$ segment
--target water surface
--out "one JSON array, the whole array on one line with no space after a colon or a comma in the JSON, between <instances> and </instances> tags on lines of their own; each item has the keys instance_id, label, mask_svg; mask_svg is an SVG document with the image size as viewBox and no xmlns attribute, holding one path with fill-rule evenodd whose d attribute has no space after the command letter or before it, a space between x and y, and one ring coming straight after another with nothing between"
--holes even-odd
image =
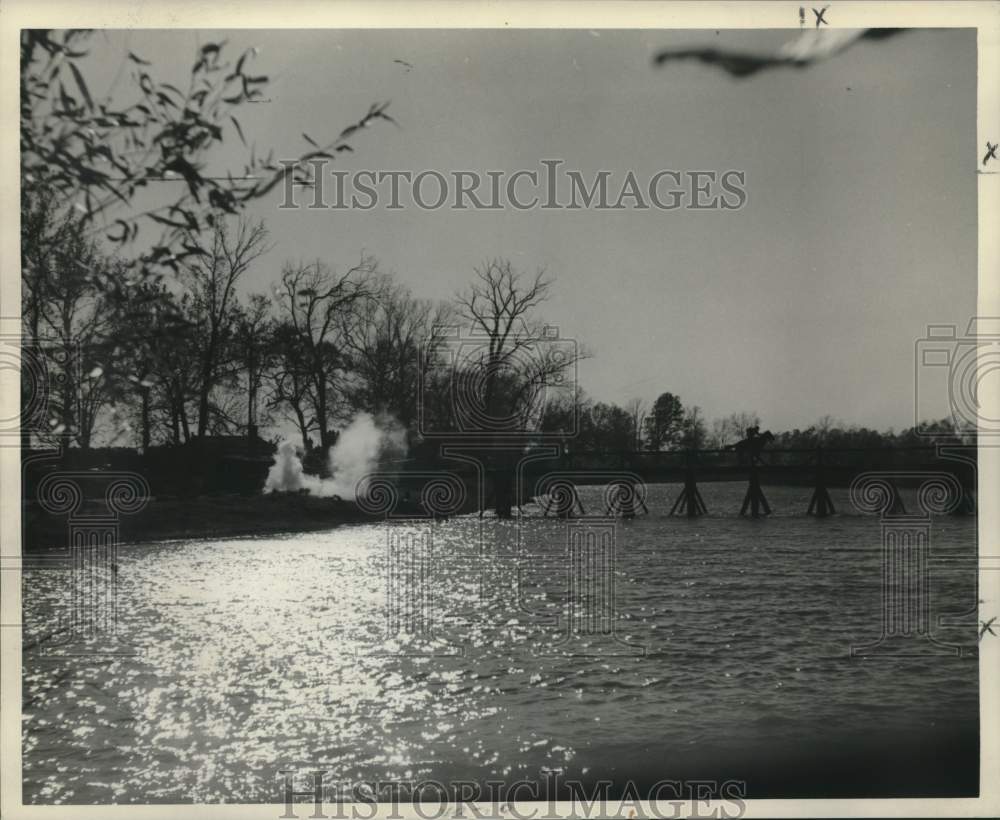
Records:
<instances>
[{"instance_id":1,"label":"water surface","mask_svg":"<svg viewBox=\"0 0 1000 820\"><path fill-rule=\"evenodd\" d=\"M59 650L58 624L67 602L68 571L32 568L24 574L24 800L38 803L281 802L281 769L326 769L332 781L497 779L610 778L618 784L690 777L745 780L749 796L975 793L978 781L978 666L976 656L975 519L934 518L931 596L935 638L965 648L965 656L886 660L850 658L850 646L877 640L881 631L881 553L879 519L851 513L845 492L832 492L841 515L821 521L804 516L809 489L767 488L776 515L757 522L736 517L744 487L717 483L701 487L711 515L694 521L665 517L678 487L650 488L650 516L616 524L614 634L568 624L568 590L573 574L564 522L540 518L536 507L521 524L462 516L433 526L422 635L396 634L406 590L387 593L387 527L359 526L291 536L126 545L119 550L118 634L137 654L115 658L73 657ZM588 512L600 512L598 490L582 490ZM399 524L395 531L425 532L428 524Z\"/></svg>"}]
</instances>

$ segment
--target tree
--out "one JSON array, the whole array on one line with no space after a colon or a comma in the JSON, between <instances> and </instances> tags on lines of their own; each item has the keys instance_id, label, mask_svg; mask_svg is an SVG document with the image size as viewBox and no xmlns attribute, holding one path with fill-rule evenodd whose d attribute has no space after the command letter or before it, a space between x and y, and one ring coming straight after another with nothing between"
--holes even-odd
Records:
<instances>
[{"instance_id":1,"label":"tree","mask_svg":"<svg viewBox=\"0 0 1000 820\"><path fill-rule=\"evenodd\" d=\"M602 450L625 451L632 449L635 439L632 414L618 405L599 402L590 407L589 414L591 429L590 433L594 448Z\"/></svg>"},{"instance_id":2,"label":"tree","mask_svg":"<svg viewBox=\"0 0 1000 820\"><path fill-rule=\"evenodd\" d=\"M258 400L265 373L269 368L275 354L274 339L275 322L272 316L272 303L267 295L258 293L250 295L245 304L237 305L234 338L234 357L238 362L244 379L247 402L247 435L252 438L256 436L258 428Z\"/></svg>"},{"instance_id":3,"label":"tree","mask_svg":"<svg viewBox=\"0 0 1000 820\"><path fill-rule=\"evenodd\" d=\"M202 438L208 431L212 409L211 397L222 362L222 357L237 321L236 300L236 285L252 264L269 249L266 245L267 231L262 221L253 223L241 218L234 231L224 222L219 222L214 231L210 250L197 256L195 261L186 263L184 267L184 279L191 295L192 318L198 329L199 350L198 363L198 391L197 437Z\"/></svg>"},{"instance_id":4,"label":"tree","mask_svg":"<svg viewBox=\"0 0 1000 820\"><path fill-rule=\"evenodd\" d=\"M56 212L52 196L45 195L25 200L28 209L22 222L22 320L24 333L45 365L51 383L58 386L48 396L48 408L51 415L50 426L65 441L89 448L99 415L109 401L109 386L103 365L108 339L110 311L107 296L91 287L93 278L114 275L120 266L117 261L106 256L95 242L87 236L80 218Z\"/></svg>"},{"instance_id":5,"label":"tree","mask_svg":"<svg viewBox=\"0 0 1000 820\"><path fill-rule=\"evenodd\" d=\"M354 406L377 415L389 414L409 430L416 417L419 384L427 382L427 372L443 339L434 334L434 329L453 321L452 308L448 305L415 298L407 288L397 284L387 275L373 282L374 291L370 297L355 300L347 309L343 338L348 367L358 377L352 398Z\"/></svg>"},{"instance_id":6,"label":"tree","mask_svg":"<svg viewBox=\"0 0 1000 820\"><path fill-rule=\"evenodd\" d=\"M701 408L697 406L692 406L685 411L681 427L680 446L686 449L702 449L706 446L708 435Z\"/></svg>"},{"instance_id":7,"label":"tree","mask_svg":"<svg viewBox=\"0 0 1000 820\"><path fill-rule=\"evenodd\" d=\"M554 434L561 439L565 452L569 452L573 449L585 449L591 445L593 440L590 410L593 403L578 384L572 392L566 390L556 391L546 397L538 428L551 438Z\"/></svg>"},{"instance_id":8,"label":"tree","mask_svg":"<svg viewBox=\"0 0 1000 820\"><path fill-rule=\"evenodd\" d=\"M65 248L74 241L79 244L82 231L78 220L58 207L54 192L45 188L33 189L22 189L21 208L21 275L22 321L27 339L39 340L46 326L43 319L46 308L57 298L53 287L59 276L59 263L65 256Z\"/></svg>"},{"instance_id":9,"label":"tree","mask_svg":"<svg viewBox=\"0 0 1000 820\"><path fill-rule=\"evenodd\" d=\"M300 398L307 401L313 414L311 419L302 423L319 431L320 445L325 448L333 444L333 423L337 414L337 400L346 397L346 379L342 380L347 362L345 353L344 330L350 324L349 315L356 305L375 294L374 280L378 263L371 257L363 255L358 263L340 275L319 260L311 265L285 265L277 295L284 316L293 338L282 338L283 349L295 357L295 387L303 389ZM286 378L282 383L287 386L290 381Z\"/></svg>"},{"instance_id":10,"label":"tree","mask_svg":"<svg viewBox=\"0 0 1000 820\"><path fill-rule=\"evenodd\" d=\"M303 134L310 147L294 159L278 163L249 146L237 115L244 105L263 99L269 78L250 73L256 48L229 59L224 43L208 42L195 51L186 91L157 79L150 62L128 51L117 75L128 79L101 95L87 83L90 31L26 29L20 33L20 142L22 217L23 332L30 344L53 350L42 315L58 296L48 287L56 257L75 241L69 231L90 242L103 236L117 252L114 266L91 266L81 280L89 299L113 298L125 305L130 299L128 289L159 281L208 255L223 222L279 186L307 181L316 160L330 160L351 149L350 139L378 120L393 122L384 104L371 104L364 115L321 145ZM61 377L59 395L49 395L50 426L82 446L88 446L94 425L114 387L107 379L105 366L77 358L71 364L82 376L69 381ZM190 377L173 367L170 406L178 440L182 425L187 436L186 402ZM229 157L237 138L246 152L239 168L205 170L208 158L223 144ZM84 334L73 342L84 358L99 352ZM208 423L202 378L198 424L202 435ZM128 259L122 252L143 230L140 250ZM22 379L22 402L30 400L29 380ZM144 414L144 438L150 434L148 414ZM136 383L145 383L145 377L132 373Z\"/></svg>"},{"instance_id":11,"label":"tree","mask_svg":"<svg viewBox=\"0 0 1000 820\"><path fill-rule=\"evenodd\" d=\"M637 396L628 400L624 408L629 414L632 420L633 436L633 440L631 444L631 448L636 450L641 449L642 443L642 433L647 411L647 406L645 401Z\"/></svg>"},{"instance_id":12,"label":"tree","mask_svg":"<svg viewBox=\"0 0 1000 820\"><path fill-rule=\"evenodd\" d=\"M121 246L136 239L142 226L159 230L161 235L130 263L142 275L177 269L186 259L203 254L202 236L211 237L220 220L238 213L288 179L307 178L316 159L331 159L352 147L347 139L378 120L394 121L386 112L387 104L372 104L364 116L321 145L304 135L311 147L294 160L275 164L273 152L264 158L251 147L240 171L204 173L208 153L221 144L231 146L236 138L246 148L246 138L236 114L244 105L263 99L269 78L249 73L257 49L249 49L230 62L223 42L209 42L197 49L186 91L155 78L150 62L131 52L122 57L122 73L128 68L128 89L122 98L95 95L85 78L89 31L23 29L20 42L20 147L22 192L29 200L50 191L66 208L78 211L85 226ZM143 209L134 206L139 191L143 191ZM183 186L151 184L173 179Z\"/></svg>"},{"instance_id":13,"label":"tree","mask_svg":"<svg viewBox=\"0 0 1000 820\"><path fill-rule=\"evenodd\" d=\"M309 146L294 159L277 162L250 146L237 115L247 105L265 98L269 78L251 73L256 48L230 57L223 42L207 42L195 51L185 90L159 79L149 61L131 51L122 55L118 75L126 79L101 95L87 82L90 31L26 29L20 35L20 140L22 219L23 332L29 342L53 350L44 316L59 297L49 286L57 256L75 242L68 230L91 242L102 235L118 253L113 265L93 265L76 286L81 295L77 302L113 299L121 306L136 305L150 296L141 290L147 283L156 291L165 276L175 276L213 256L226 221L279 186L307 184L318 163L352 150L351 140L377 121L393 122L384 103L372 103L364 115L320 143L303 134ZM201 338L188 332L154 353L145 346L122 353L121 346L102 348L73 321L77 358L67 358L65 341L59 359L81 377L61 380L58 395L49 395L50 427L87 447L96 421L109 400L124 402L132 395L108 376L108 363L90 359L100 354L141 393L137 410L144 442L153 439L158 416L170 426L173 441L189 440L189 405L194 399L198 436L216 424L232 425L230 398L214 389L211 377L233 376L222 369L223 334ZM205 168L223 145L229 158L238 140L245 153L233 168ZM138 250L128 259L121 251L144 233ZM205 305L190 299L174 305L203 311ZM22 379L22 403L30 399L30 378ZM131 361L143 372L120 373ZM215 312L215 328L231 320ZM160 377L151 382L147 367L156 367Z\"/></svg>"},{"instance_id":14,"label":"tree","mask_svg":"<svg viewBox=\"0 0 1000 820\"><path fill-rule=\"evenodd\" d=\"M193 439L190 422L191 407L196 407L200 389L197 373L192 372L191 362L197 360L199 348L197 328L185 318L177 322L171 321L166 328L169 332L159 332L155 351L159 391L158 400L153 409L163 416L170 433L170 440L176 445ZM186 295L180 298L180 317L190 316L189 304L190 300Z\"/></svg>"},{"instance_id":15,"label":"tree","mask_svg":"<svg viewBox=\"0 0 1000 820\"><path fill-rule=\"evenodd\" d=\"M579 359L580 351L563 346L555 351L551 330L532 314L548 297L552 283L540 270L532 279L524 279L507 260L497 259L475 268L475 278L470 287L456 296L458 315L469 323L471 337L463 347L452 351L458 358L452 369L452 388L460 395L452 412L463 414L462 424L470 423L472 432L481 433L484 443L490 443L498 433L523 434L526 441L544 418L547 388L565 389L565 374ZM493 465L495 509L498 517L510 517L513 504L513 463L507 454L496 456ZM468 419L464 416L470 408L476 412Z\"/></svg>"},{"instance_id":16,"label":"tree","mask_svg":"<svg viewBox=\"0 0 1000 820\"><path fill-rule=\"evenodd\" d=\"M824 443L831 432L839 426L843 426L836 421L831 415L825 413L817 422L814 426L817 439L820 444Z\"/></svg>"},{"instance_id":17,"label":"tree","mask_svg":"<svg viewBox=\"0 0 1000 820\"><path fill-rule=\"evenodd\" d=\"M317 426L309 405L309 378L308 357L305 342L295 326L289 320L277 322L273 332L273 359L270 367L263 374L265 387L268 391L267 408L272 411L279 410L289 411L299 433L304 447L308 452L312 445L310 434Z\"/></svg>"},{"instance_id":18,"label":"tree","mask_svg":"<svg viewBox=\"0 0 1000 820\"><path fill-rule=\"evenodd\" d=\"M760 417L754 412L743 411L730 414L730 415L713 421L712 430L710 437L710 441L713 447L722 448L745 438L747 430L751 427L760 426Z\"/></svg>"},{"instance_id":19,"label":"tree","mask_svg":"<svg viewBox=\"0 0 1000 820\"><path fill-rule=\"evenodd\" d=\"M647 447L652 450L661 450L677 443L680 437L684 414L683 406L680 400L674 393L664 392L657 397L649 414L645 420L645 435Z\"/></svg>"},{"instance_id":20,"label":"tree","mask_svg":"<svg viewBox=\"0 0 1000 820\"><path fill-rule=\"evenodd\" d=\"M154 439L154 414L157 402L155 392L159 387L168 403L170 379L169 362L178 352L190 347L184 344L190 334L190 327L181 316L180 308L171 292L161 284L145 281L125 290L119 291L112 303L112 337L114 341L108 359L116 402L131 408L137 420L140 433L139 443L145 451ZM179 417L175 416L175 440L179 440Z\"/></svg>"},{"instance_id":21,"label":"tree","mask_svg":"<svg viewBox=\"0 0 1000 820\"><path fill-rule=\"evenodd\" d=\"M482 432L488 435L505 429L527 433L538 426L544 407L540 401L547 387L561 386L566 372L575 366L580 357L579 350L562 350L559 356L549 355L553 340L549 327L532 315L535 309L548 299L552 283L541 270L528 281L506 260L496 259L475 269L475 282L455 298L460 317L469 323L473 339L480 342L465 346L453 373L461 382L458 389L477 393L466 397L482 409Z\"/></svg>"}]
</instances>

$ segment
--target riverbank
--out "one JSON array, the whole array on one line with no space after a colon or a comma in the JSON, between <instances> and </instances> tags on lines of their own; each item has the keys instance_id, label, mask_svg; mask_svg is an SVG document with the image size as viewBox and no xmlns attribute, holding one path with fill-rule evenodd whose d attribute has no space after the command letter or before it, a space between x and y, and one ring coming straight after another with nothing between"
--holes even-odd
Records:
<instances>
[{"instance_id":1,"label":"riverbank","mask_svg":"<svg viewBox=\"0 0 1000 820\"><path fill-rule=\"evenodd\" d=\"M372 521L372 517L352 502L303 494L282 493L256 496L205 496L193 498L153 497L138 513L119 516L119 543L125 543L190 538L212 538L290 532L303 532L330 529L343 525ZM69 522L66 515L55 515L44 510L35 502L23 506L22 521L23 543L25 552L42 552L65 549L69 541ZM81 513L101 514L105 509L102 503L95 501Z\"/></svg>"}]
</instances>

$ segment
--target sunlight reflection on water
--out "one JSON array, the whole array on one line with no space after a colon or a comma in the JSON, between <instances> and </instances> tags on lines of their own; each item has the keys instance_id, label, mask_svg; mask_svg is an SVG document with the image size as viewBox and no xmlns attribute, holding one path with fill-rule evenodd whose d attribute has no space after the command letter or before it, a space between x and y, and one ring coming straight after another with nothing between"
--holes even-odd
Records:
<instances>
[{"instance_id":1,"label":"sunlight reflection on water","mask_svg":"<svg viewBox=\"0 0 1000 820\"><path fill-rule=\"evenodd\" d=\"M280 802L279 768L327 768L331 780L537 778L554 769L570 776L597 776L655 762L669 777L671 762L695 746L734 749L822 742L823 726L845 726L873 732L974 720L978 707L976 658L884 664L848 659L849 645L878 637L881 586L878 520L849 514L818 522L803 516L808 489L768 489L778 516L752 522L733 517L743 488L710 484L702 490L713 517L694 521L664 517L676 488L652 487L648 502L654 515L617 525L615 635L567 633L567 539L564 522L536 517L523 523L520 557L516 524L466 517L433 526L434 569L428 579L429 631L419 636L389 634L385 526L363 526L281 537L171 542L120 549L118 633L140 648L138 656L100 660L62 657L41 644L24 652L24 798L26 802ZM54 631L65 592L65 571L25 571L25 644ZM974 573L967 568L934 576L934 612L960 616L975 607ZM936 518L933 543L936 554L975 556L975 519ZM975 617L938 632L954 643L975 645ZM583 502L596 507L597 492L586 488ZM849 508L843 492L834 496L840 510Z\"/></svg>"}]
</instances>

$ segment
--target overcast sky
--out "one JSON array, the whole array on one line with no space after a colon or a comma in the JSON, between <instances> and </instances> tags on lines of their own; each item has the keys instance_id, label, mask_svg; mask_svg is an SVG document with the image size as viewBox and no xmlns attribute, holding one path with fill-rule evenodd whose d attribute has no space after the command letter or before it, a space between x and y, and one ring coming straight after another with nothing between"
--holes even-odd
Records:
<instances>
[{"instance_id":1,"label":"overcast sky","mask_svg":"<svg viewBox=\"0 0 1000 820\"><path fill-rule=\"evenodd\" d=\"M387 100L400 128L382 123L359 136L339 167L422 171L538 169L540 160L557 158L588 176L605 169L621 180L630 168L643 180L660 170L745 170L748 203L739 211L391 211L279 211L277 194L253 208L268 224L276 247L246 278L247 289L265 290L285 259L323 259L342 269L367 250L420 296L446 299L470 280L473 265L501 256L530 273L543 266L557 281L543 315L595 354L580 366L581 385L596 399L623 402L671 390L712 417L739 410L756 410L768 428L806 427L825 414L879 429L913 424L914 343L929 323L965 324L976 308L976 51L974 30L918 31L880 42L862 42L843 54L804 70L774 70L741 81L694 62L653 69L649 57L662 46L702 44L759 50L779 46L798 32L500 31L120 32L95 37L97 90L111 81L127 48L154 63L158 77L185 78L198 45L225 36L235 54L253 44L261 49L252 73L270 74L269 103L247 106L242 125L261 151L291 158L306 148L301 132L322 140L361 116L371 102ZM242 153L234 152L231 168L240 171Z\"/></svg>"}]
</instances>

